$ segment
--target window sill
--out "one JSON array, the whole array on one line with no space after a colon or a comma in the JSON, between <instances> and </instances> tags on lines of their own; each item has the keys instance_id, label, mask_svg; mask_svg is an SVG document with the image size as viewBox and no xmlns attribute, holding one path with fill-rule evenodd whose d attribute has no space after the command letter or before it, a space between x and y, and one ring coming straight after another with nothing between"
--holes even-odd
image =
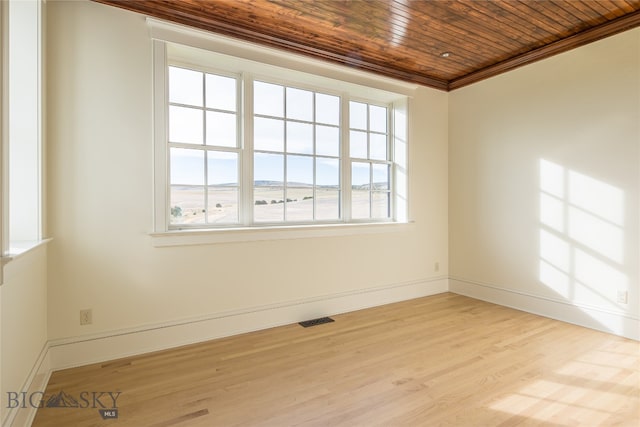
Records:
<instances>
[{"instance_id":1,"label":"window sill","mask_svg":"<svg viewBox=\"0 0 640 427\"><path fill-rule=\"evenodd\" d=\"M408 222L361 223L341 224L288 226L250 227L207 230L180 230L154 233L150 233L154 247L163 247L197 245L204 245L224 243L299 239L340 236L387 233L409 231L414 228L414 221Z\"/></svg>"},{"instance_id":2,"label":"window sill","mask_svg":"<svg viewBox=\"0 0 640 427\"><path fill-rule=\"evenodd\" d=\"M49 238L49 239L36 240L32 241L20 241L10 242L10 245L8 253L2 257L2 264L5 265L10 262L14 260L18 259L35 250L41 246L45 245L53 239Z\"/></svg>"}]
</instances>

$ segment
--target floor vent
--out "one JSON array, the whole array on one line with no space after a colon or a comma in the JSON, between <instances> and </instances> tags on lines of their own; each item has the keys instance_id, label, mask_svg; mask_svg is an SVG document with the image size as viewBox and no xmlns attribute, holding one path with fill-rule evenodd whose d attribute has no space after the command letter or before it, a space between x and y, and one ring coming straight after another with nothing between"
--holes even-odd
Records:
<instances>
[{"instance_id":1,"label":"floor vent","mask_svg":"<svg viewBox=\"0 0 640 427\"><path fill-rule=\"evenodd\" d=\"M306 328L308 327L315 326L321 324L334 322L334 319L332 319L328 317L323 317L321 318L299 322L300 325Z\"/></svg>"}]
</instances>

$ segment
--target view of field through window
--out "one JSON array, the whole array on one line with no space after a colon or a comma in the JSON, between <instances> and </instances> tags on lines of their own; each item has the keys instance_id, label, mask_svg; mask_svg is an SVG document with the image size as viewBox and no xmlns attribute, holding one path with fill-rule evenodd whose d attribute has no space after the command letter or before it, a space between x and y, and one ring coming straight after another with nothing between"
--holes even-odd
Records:
<instances>
[{"instance_id":1,"label":"view of field through window","mask_svg":"<svg viewBox=\"0 0 640 427\"><path fill-rule=\"evenodd\" d=\"M337 96L257 81L254 84L254 144L253 169L254 221L259 222L280 222L284 221L303 222L341 219L340 194L340 98Z\"/></svg>"},{"instance_id":2,"label":"view of field through window","mask_svg":"<svg viewBox=\"0 0 640 427\"><path fill-rule=\"evenodd\" d=\"M184 226L239 224L243 221L242 209L252 209L252 223L305 223L342 220L344 214L342 194L343 173L341 163L342 145L340 96L260 81L253 81L252 145L253 181L249 188L241 183L241 174L243 158L240 128L238 78L170 66L169 71L169 118L170 224ZM388 111L385 107L350 101L349 105L350 119L349 131L351 166L350 208L353 219L386 218L391 217L391 166L389 159ZM242 206L242 191L251 191L253 195L252 206Z\"/></svg>"}]
</instances>

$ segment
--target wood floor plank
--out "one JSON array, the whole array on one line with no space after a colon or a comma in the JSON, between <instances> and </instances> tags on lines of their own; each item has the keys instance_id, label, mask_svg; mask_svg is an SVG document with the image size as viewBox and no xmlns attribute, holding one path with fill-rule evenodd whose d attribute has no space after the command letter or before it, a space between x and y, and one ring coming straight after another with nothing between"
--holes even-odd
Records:
<instances>
[{"instance_id":1,"label":"wood floor plank","mask_svg":"<svg viewBox=\"0 0 640 427\"><path fill-rule=\"evenodd\" d=\"M640 422L640 343L634 341L449 293L333 316L335 322L307 328L290 325L154 353L56 372L50 378L45 397L62 392L77 397L84 391L121 391L117 402L118 418L102 420L97 408L39 408L33 426L136 426L275 426L523 426L534 425L557 426L637 426Z\"/></svg>"}]
</instances>

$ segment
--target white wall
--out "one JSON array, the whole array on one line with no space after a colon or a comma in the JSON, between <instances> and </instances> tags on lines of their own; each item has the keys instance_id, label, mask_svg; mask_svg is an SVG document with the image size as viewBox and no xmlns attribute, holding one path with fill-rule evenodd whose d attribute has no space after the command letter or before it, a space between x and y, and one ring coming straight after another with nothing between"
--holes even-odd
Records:
<instances>
[{"instance_id":1,"label":"white wall","mask_svg":"<svg viewBox=\"0 0 640 427\"><path fill-rule=\"evenodd\" d=\"M449 123L450 237L451 290L617 333L638 337L639 291L640 89L640 29L635 29L450 93ZM628 304L617 303L618 291L628 291Z\"/></svg>"},{"instance_id":2,"label":"white wall","mask_svg":"<svg viewBox=\"0 0 640 427\"><path fill-rule=\"evenodd\" d=\"M52 238L49 260L49 338L54 341L68 337L81 337L197 317L312 299L324 296L371 290L387 286L424 283L441 278L446 290L448 245L447 230L447 93L422 88L411 101L413 109L410 154L411 215L416 223L406 231L381 234L163 248L153 248L148 233L152 231L152 75L151 42L143 16L91 2L48 2L48 159L49 233ZM79 327L78 312L87 308L93 309L93 325ZM329 313L337 309L329 299L321 301L316 309ZM434 261L440 262L440 272L434 272ZM408 290L403 297L414 296Z\"/></svg>"},{"instance_id":3,"label":"white wall","mask_svg":"<svg viewBox=\"0 0 640 427\"><path fill-rule=\"evenodd\" d=\"M0 387L2 399L2 416L0 424L4 425L8 417L21 417L16 411L8 411L7 392L16 392L29 391L30 386L40 386L44 378L35 378L39 374L37 370L42 361L47 340L47 246L41 246L6 264L4 268L5 282L0 288L0 348L2 348ZM19 421L13 425L23 425Z\"/></svg>"}]
</instances>

